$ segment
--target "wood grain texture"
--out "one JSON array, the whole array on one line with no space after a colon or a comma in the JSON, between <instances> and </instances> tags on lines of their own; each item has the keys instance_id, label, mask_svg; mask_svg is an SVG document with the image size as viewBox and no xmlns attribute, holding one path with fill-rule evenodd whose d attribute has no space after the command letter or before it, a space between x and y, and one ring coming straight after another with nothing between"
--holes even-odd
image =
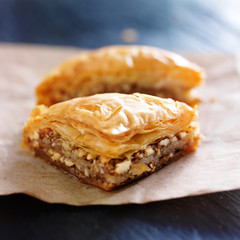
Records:
<instances>
[{"instance_id":1,"label":"wood grain texture","mask_svg":"<svg viewBox=\"0 0 240 240\"><path fill-rule=\"evenodd\" d=\"M239 234L240 223L239 219L240 213L239 203L240 197L240 191L233 191L175 200L165 201L141 205L103 206L75 207L57 204L48 204L24 195L19 195L5 196L0 198L0 213L1 211L0 224L1 236L4 239L15 239L16 235L20 239L61 239L150 239L240 239L240 232ZM9 231L10 227L15 231Z\"/></svg>"}]
</instances>

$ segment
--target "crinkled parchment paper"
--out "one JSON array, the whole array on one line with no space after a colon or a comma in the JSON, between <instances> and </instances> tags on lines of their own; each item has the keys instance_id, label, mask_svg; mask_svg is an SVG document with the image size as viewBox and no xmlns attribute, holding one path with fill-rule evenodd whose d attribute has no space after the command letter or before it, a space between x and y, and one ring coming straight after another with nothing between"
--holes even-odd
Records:
<instances>
[{"instance_id":1,"label":"crinkled parchment paper","mask_svg":"<svg viewBox=\"0 0 240 240\"><path fill-rule=\"evenodd\" d=\"M236 66L236 60L233 56L213 55L192 55L188 57L206 69L207 75L206 85L200 91L203 102L200 108L200 117L201 129L205 137L197 151L164 168L148 177L115 191L109 192L79 182L37 158L31 156L19 148L22 134L22 127L27 120L31 110L35 103L34 89L44 75L56 65L79 52L79 49L69 48L0 44L0 51L0 163L0 194L25 193L47 202L56 203L64 203L74 205L105 204L144 203L148 202L234 189L240 188L240 82Z\"/></svg>"}]
</instances>

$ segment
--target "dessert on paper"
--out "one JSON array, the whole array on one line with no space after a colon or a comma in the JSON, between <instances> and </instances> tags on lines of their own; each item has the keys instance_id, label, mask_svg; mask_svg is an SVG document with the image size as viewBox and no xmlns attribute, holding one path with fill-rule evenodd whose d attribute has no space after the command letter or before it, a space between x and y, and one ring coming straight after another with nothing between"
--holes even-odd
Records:
<instances>
[{"instance_id":1,"label":"dessert on paper","mask_svg":"<svg viewBox=\"0 0 240 240\"><path fill-rule=\"evenodd\" d=\"M108 192L97 187L82 183L76 179L72 178L39 159L18 148L22 138L22 126L26 123L31 111L36 105L34 91L41 81L42 76L46 74L55 66L79 53L80 49L72 48L63 48L36 46L1 44L0 69L0 96L1 116L0 121L2 128L0 134L0 194L25 193L50 203L62 203L74 205L111 204L143 203L228 190L238 189L240 185L240 166L239 161L240 157L238 129L240 120L239 93L239 77L234 56L208 55L189 55L185 57L206 69L206 83L200 91L201 101L199 119L202 133L204 137L196 151L184 156L178 161L171 164L143 179L114 191ZM211 102L213 98L217 100Z\"/></svg>"},{"instance_id":2,"label":"dessert on paper","mask_svg":"<svg viewBox=\"0 0 240 240\"><path fill-rule=\"evenodd\" d=\"M83 182L92 184L106 190L112 190L156 171L166 165L195 150L198 145L200 137L196 110L186 104L169 99L160 98L149 95L136 93L132 94L106 93L80 98L76 98L47 107L43 105L36 106L33 110L28 123L23 129L23 145L36 155L63 170L73 175Z\"/></svg>"}]
</instances>

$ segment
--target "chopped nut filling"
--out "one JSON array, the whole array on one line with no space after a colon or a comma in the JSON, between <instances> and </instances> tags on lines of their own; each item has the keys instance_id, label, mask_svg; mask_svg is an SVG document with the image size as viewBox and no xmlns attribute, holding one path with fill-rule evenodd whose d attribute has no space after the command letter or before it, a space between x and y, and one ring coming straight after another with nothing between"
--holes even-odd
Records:
<instances>
[{"instance_id":1,"label":"chopped nut filling","mask_svg":"<svg viewBox=\"0 0 240 240\"><path fill-rule=\"evenodd\" d=\"M186 132L181 132L179 133L180 137L180 138L184 138L186 136Z\"/></svg>"},{"instance_id":2,"label":"chopped nut filling","mask_svg":"<svg viewBox=\"0 0 240 240\"><path fill-rule=\"evenodd\" d=\"M153 148L150 146L148 146L145 150L145 156L149 156L153 154L154 152Z\"/></svg>"},{"instance_id":3,"label":"chopped nut filling","mask_svg":"<svg viewBox=\"0 0 240 240\"><path fill-rule=\"evenodd\" d=\"M170 140L167 138L165 139L160 141L159 144L159 145L166 146L169 144Z\"/></svg>"},{"instance_id":4,"label":"chopped nut filling","mask_svg":"<svg viewBox=\"0 0 240 240\"><path fill-rule=\"evenodd\" d=\"M106 185L117 186L123 184L130 179L134 179L148 173L156 171L158 169L175 157L180 155L178 154L183 154L186 149L191 147L197 139L193 137L196 130L196 126L190 126L187 131L181 132L173 136L162 139L159 139L149 145L144 149L139 150L128 157L124 157L116 159L112 159L106 162L101 161L101 157L98 155L92 154L85 149L74 145L61 137L59 134L48 128L42 129L32 135L29 139L30 145L33 151L39 156L64 169L86 182L94 181L95 185L97 183L101 184L106 183Z\"/></svg>"},{"instance_id":5,"label":"chopped nut filling","mask_svg":"<svg viewBox=\"0 0 240 240\"><path fill-rule=\"evenodd\" d=\"M118 174L122 174L128 171L130 167L131 163L131 161L127 160L124 161L120 163L116 164L116 173Z\"/></svg>"}]
</instances>

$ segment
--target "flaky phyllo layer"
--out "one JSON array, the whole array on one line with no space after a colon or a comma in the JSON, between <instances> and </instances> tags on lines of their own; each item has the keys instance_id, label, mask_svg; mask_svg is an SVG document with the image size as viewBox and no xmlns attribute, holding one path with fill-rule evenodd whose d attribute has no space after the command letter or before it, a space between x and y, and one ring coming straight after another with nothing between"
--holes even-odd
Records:
<instances>
[{"instance_id":1,"label":"flaky phyllo layer","mask_svg":"<svg viewBox=\"0 0 240 240\"><path fill-rule=\"evenodd\" d=\"M144 148L157 139L164 138L171 138L179 132L185 132L196 119L196 110L183 103L174 101L170 99L162 99L148 95L136 94L131 95L121 94L101 94L83 98L78 98L54 105L48 108L42 105L36 107L33 111L30 117L29 122L24 129L24 138L23 143L27 144L27 138L33 138L40 129L49 128L62 136L63 138L77 146L87 150L90 153L94 155L100 155L103 162L106 162L113 158L122 158Z\"/></svg>"}]
</instances>

